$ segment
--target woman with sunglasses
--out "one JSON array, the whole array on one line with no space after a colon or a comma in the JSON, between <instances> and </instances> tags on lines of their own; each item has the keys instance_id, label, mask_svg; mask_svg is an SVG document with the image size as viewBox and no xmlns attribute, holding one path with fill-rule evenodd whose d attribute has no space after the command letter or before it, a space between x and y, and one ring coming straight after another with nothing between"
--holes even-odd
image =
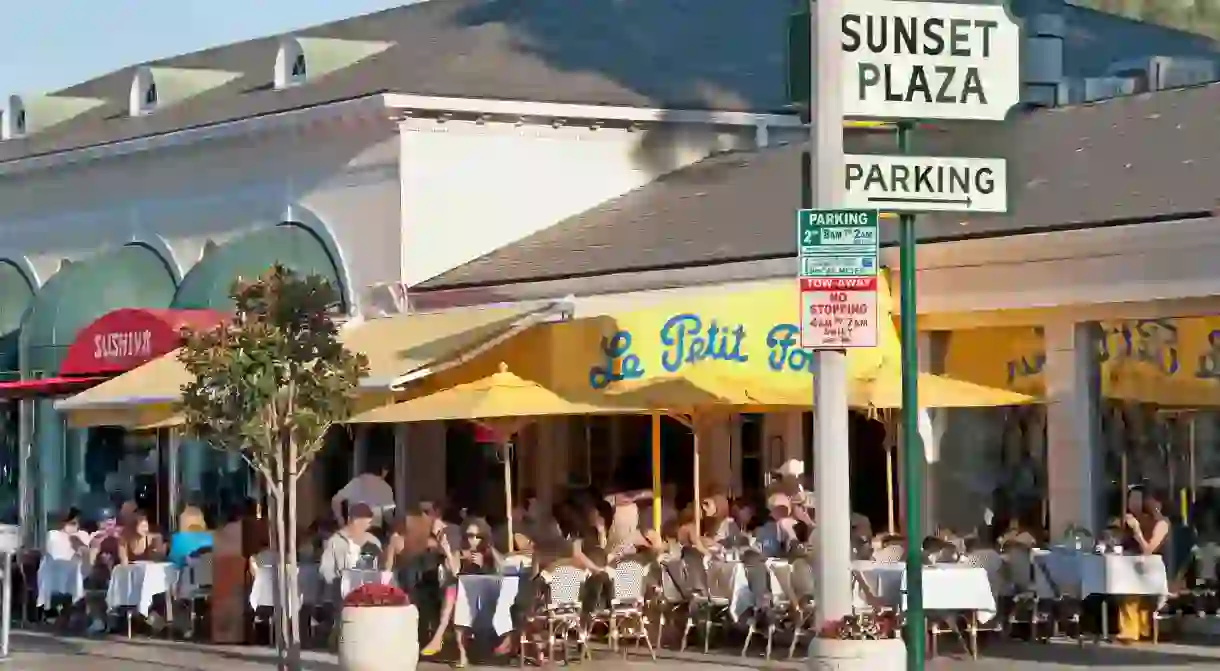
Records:
<instances>
[{"instance_id":1,"label":"woman with sunglasses","mask_svg":"<svg viewBox=\"0 0 1220 671\"><path fill-rule=\"evenodd\" d=\"M462 537L460 550L454 552L447 533L440 533L438 539L440 548L445 557L446 570L444 600L439 626L431 641L421 652L422 657L436 656L443 647L444 637L451 623L458 592L458 576L464 574L499 574L503 561L501 556L490 543L491 533L489 524L483 518L469 518L461 525ZM468 662L464 637L460 631L457 639L459 654L458 668L465 668Z\"/></svg>"}]
</instances>

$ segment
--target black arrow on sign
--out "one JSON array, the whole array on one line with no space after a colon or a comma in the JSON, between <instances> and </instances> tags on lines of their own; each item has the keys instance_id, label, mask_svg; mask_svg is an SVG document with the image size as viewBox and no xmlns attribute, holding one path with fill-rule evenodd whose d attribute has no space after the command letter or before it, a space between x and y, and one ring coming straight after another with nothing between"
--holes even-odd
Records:
<instances>
[{"instance_id":1,"label":"black arrow on sign","mask_svg":"<svg viewBox=\"0 0 1220 671\"><path fill-rule=\"evenodd\" d=\"M969 207L972 203L972 199L968 197L961 199L931 198L874 197L869 197L868 202L885 203L918 204L930 204L963 205Z\"/></svg>"}]
</instances>

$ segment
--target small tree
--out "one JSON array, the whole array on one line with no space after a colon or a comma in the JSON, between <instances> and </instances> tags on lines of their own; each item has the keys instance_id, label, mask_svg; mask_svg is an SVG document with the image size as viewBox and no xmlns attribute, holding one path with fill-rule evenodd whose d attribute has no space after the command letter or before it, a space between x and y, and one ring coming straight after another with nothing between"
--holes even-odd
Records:
<instances>
[{"instance_id":1,"label":"small tree","mask_svg":"<svg viewBox=\"0 0 1220 671\"><path fill-rule=\"evenodd\" d=\"M193 380L183 387L182 407L187 429L215 448L239 453L261 477L271 500L271 546L278 559L275 574L275 607L277 626L277 654L280 668L300 669L299 596L295 586L297 543L296 489L298 480L323 445L328 428L349 418L357 382L367 373L367 357L347 351L338 338L338 328L332 317L338 304L338 295L324 278L314 275L301 277L277 263L255 282L236 282L231 295L236 307L234 320L215 329L187 334L179 357Z\"/></svg>"}]
</instances>

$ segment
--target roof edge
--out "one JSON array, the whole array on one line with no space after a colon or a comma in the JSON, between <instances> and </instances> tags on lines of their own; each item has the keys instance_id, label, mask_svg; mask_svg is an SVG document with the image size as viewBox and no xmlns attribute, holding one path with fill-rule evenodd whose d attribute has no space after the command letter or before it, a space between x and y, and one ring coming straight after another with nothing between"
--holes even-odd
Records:
<instances>
[{"instance_id":1,"label":"roof edge","mask_svg":"<svg viewBox=\"0 0 1220 671\"><path fill-rule=\"evenodd\" d=\"M579 119L636 122L660 122L746 126L799 127L803 125L797 114L654 108L494 99L427 96L401 93L386 93L385 102L387 109L405 112L414 111L559 119Z\"/></svg>"},{"instance_id":2,"label":"roof edge","mask_svg":"<svg viewBox=\"0 0 1220 671\"><path fill-rule=\"evenodd\" d=\"M302 127L319 122L372 114L385 114L383 93L365 95L270 113L244 117L228 121L183 128L121 140L21 157L0 161L0 177L92 162L164 149L191 146L210 141L258 134L290 127Z\"/></svg>"}]
</instances>

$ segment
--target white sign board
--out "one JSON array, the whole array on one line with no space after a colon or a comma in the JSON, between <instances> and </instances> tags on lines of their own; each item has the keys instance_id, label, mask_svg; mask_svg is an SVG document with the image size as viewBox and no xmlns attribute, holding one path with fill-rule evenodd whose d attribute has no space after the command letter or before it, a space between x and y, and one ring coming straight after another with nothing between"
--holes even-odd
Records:
<instances>
[{"instance_id":1,"label":"white sign board","mask_svg":"<svg viewBox=\"0 0 1220 671\"><path fill-rule=\"evenodd\" d=\"M848 208L872 208L894 212L917 212L950 211L1004 213L1008 210L1006 165L1005 159L947 157L845 155L845 197L843 205Z\"/></svg>"},{"instance_id":2,"label":"white sign board","mask_svg":"<svg viewBox=\"0 0 1220 671\"><path fill-rule=\"evenodd\" d=\"M983 5L901 0L853 0L844 2L840 26L819 30L819 39L842 41L843 114L847 117L937 119L1003 120L1021 97L1020 57L1021 28L1002 5Z\"/></svg>"},{"instance_id":3,"label":"white sign board","mask_svg":"<svg viewBox=\"0 0 1220 671\"><path fill-rule=\"evenodd\" d=\"M826 349L873 347L878 345L878 316L877 277L800 277L801 315L801 344L803 348Z\"/></svg>"}]
</instances>

